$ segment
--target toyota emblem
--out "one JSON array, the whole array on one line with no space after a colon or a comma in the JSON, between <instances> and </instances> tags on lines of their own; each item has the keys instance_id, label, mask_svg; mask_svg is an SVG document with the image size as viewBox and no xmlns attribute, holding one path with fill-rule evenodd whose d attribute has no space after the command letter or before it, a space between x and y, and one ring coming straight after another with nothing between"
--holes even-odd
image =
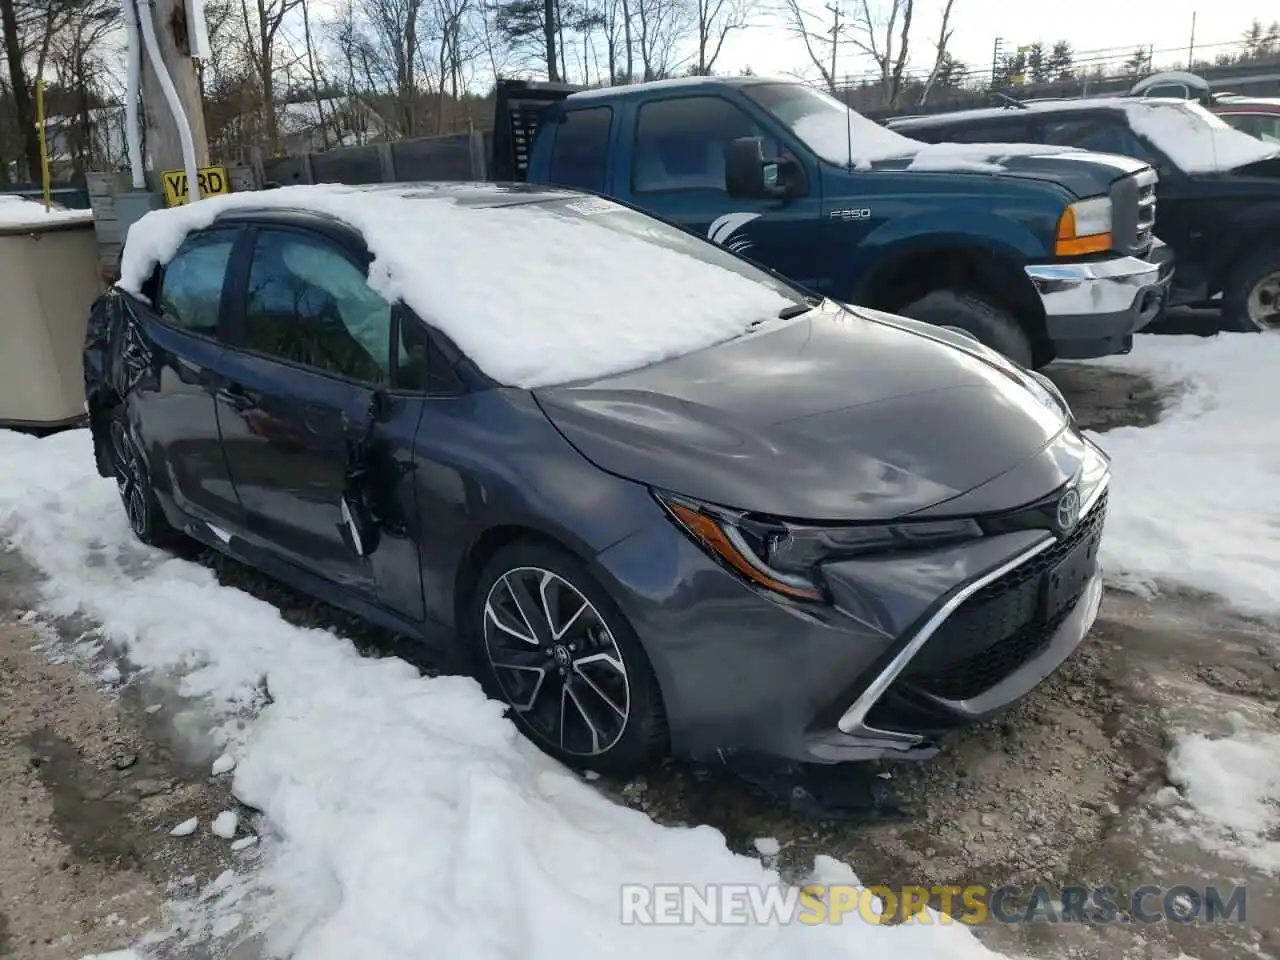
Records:
<instances>
[{"instance_id":1,"label":"toyota emblem","mask_svg":"<svg viewBox=\"0 0 1280 960\"><path fill-rule=\"evenodd\" d=\"M1060 530L1065 532L1073 528L1079 520L1081 504L1079 493L1074 489L1068 489L1058 502L1056 516L1057 524Z\"/></svg>"}]
</instances>

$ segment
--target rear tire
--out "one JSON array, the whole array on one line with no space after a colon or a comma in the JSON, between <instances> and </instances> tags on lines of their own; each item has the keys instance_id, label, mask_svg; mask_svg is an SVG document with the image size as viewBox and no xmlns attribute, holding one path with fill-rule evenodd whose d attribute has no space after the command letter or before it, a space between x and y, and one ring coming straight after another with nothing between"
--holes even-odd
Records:
<instances>
[{"instance_id":1,"label":"rear tire","mask_svg":"<svg viewBox=\"0 0 1280 960\"><path fill-rule=\"evenodd\" d=\"M1034 359L1029 337L1013 316L1003 309L974 294L951 290L936 290L896 311L904 316L936 325L957 327L970 333L986 346L996 350L1020 365L1030 368Z\"/></svg>"},{"instance_id":2,"label":"rear tire","mask_svg":"<svg viewBox=\"0 0 1280 960\"><path fill-rule=\"evenodd\" d=\"M466 610L463 632L470 645L477 677L489 696L509 705L509 715L526 736L547 753L566 764L626 778L642 770L667 750L667 726L657 681L641 643L622 612L577 557L554 545L523 539L500 549L482 570Z\"/></svg>"},{"instance_id":3,"label":"rear tire","mask_svg":"<svg viewBox=\"0 0 1280 960\"><path fill-rule=\"evenodd\" d=\"M1221 308L1222 325L1224 329L1239 332L1280 332L1280 251L1269 249L1245 260L1232 271L1224 287Z\"/></svg>"},{"instance_id":4,"label":"rear tire","mask_svg":"<svg viewBox=\"0 0 1280 960\"><path fill-rule=\"evenodd\" d=\"M140 542L159 548L173 547L182 536L168 521L154 493L145 461L134 438L124 408L115 407L107 421L107 433L106 442L117 487L131 530Z\"/></svg>"}]
</instances>

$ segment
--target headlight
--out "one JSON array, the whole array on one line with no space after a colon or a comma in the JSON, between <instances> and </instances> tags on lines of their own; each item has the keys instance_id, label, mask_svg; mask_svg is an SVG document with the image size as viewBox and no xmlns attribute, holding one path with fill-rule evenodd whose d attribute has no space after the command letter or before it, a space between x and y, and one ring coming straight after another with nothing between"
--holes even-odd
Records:
<instances>
[{"instance_id":1,"label":"headlight","mask_svg":"<svg viewBox=\"0 0 1280 960\"><path fill-rule=\"evenodd\" d=\"M679 525L717 560L755 585L797 600L822 601L827 598L817 569L823 563L867 554L934 548L983 536L977 522L965 519L869 525L811 526L777 521L706 505L686 498L655 492L655 496Z\"/></svg>"},{"instance_id":2,"label":"headlight","mask_svg":"<svg viewBox=\"0 0 1280 960\"><path fill-rule=\"evenodd\" d=\"M1073 414L1067 401L1055 384L1046 376L1036 371L1027 370L1027 387L1043 405L1054 411L1063 413L1069 420L1073 419Z\"/></svg>"},{"instance_id":3,"label":"headlight","mask_svg":"<svg viewBox=\"0 0 1280 960\"><path fill-rule=\"evenodd\" d=\"M1109 197L1097 197L1067 205L1058 222L1054 255L1063 257L1076 256L1109 251L1112 246L1112 203Z\"/></svg>"}]
</instances>

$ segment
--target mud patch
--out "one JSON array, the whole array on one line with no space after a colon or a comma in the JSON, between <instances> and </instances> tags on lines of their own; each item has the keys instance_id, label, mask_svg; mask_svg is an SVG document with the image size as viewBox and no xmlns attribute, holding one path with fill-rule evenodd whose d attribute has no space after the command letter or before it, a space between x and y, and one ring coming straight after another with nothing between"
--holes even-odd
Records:
<instances>
[{"instance_id":1,"label":"mud patch","mask_svg":"<svg viewBox=\"0 0 1280 960\"><path fill-rule=\"evenodd\" d=\"M1083 429L1101 432L1124 426L1148 426L1158 421L1167 391L1141 375L1098 366L1058 361L1043 371L1059 388L1070 404L1077 421Z\"/></svg>"},{"instance_id":2,"label":"mud patch","mask_svg":"<svg viewBox=\"0 0 1280 960\"><path fill-rule=\"evenodd\" d=\"M190 761L172 740L155 732L168 718L146 711L144 690L131 687L122 698L89 678L104 667L100 660L83 661L58 653L85 632L85 623L62 623L62 636L23 610L30 599L31 573L15 554L0 554L0 807L6 814L0 821L0 890L0 956L36 960L69 960L126 946L148 931L172 923L166 905L175 893L189 895L226 869L242 868L247 860L205 830L183 840L168 836L173 825L195 815L206 825L215 813L234 805L225 779L212 780L207 763ZM188 881L171 892L170 883L180 877ZM198 956L185 950L172 956Z\"/></svg>"}]
</instances>

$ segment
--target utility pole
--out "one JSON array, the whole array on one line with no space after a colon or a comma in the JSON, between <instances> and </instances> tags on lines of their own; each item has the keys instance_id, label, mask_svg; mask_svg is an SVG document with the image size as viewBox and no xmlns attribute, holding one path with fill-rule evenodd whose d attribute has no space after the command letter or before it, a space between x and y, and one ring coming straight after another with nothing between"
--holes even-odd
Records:
<instances>
[{"instance_id":1,"label":"utility pole","mask_svg":"<svg viewBox=\"0 0 1280 960\"><path fill-rule=\"evenodd\" d=\"M196 167L209 166L209 152L200 86L190 48L187 13L184 0L137 0L139 17L152 17L159 52L186 115L195 149ZM143 100L147 121L147 147L156 171L184 169L182 138L177 120L166 99L149 50L144 45L143 72Z\"/></svg>"},{"instance_id":2,"label":"utility pole","mask_svg":"<svg viewBox=\"0 0 1280 960\"><path fill-rule=\"evenodd\" d=\"M836 70L839 32L841 28L841 10L837 4L827 4L826 9L832 14L833 24L830 31L832 39L831 44L831 61L829 75L833 95L836 91Z\"/></svg>"},{"instance_id":3,"label":"utility pole","mask_svg":"<svg viewBox=\"0 0 1280 960\"><path fill-rule=\"evenodd\" d=\"M991 75L991 83L992 87L996 87L999 74L1001 56L1003 44L1003 38L997 37L994 42Z\"/></svg>"},{"instance_id":4,"label":"utility pole","mask_svg":"<svg viewBox=\"0 0 1280 960\"><path fill-rule=\"evenodd\" d=\"M1191 22L1191 30L1188 53L1187 69L1189 72L1194 70L1194 55L1195 41L1197 12L1193 10Z\"/></svg>"}]
</instances>

